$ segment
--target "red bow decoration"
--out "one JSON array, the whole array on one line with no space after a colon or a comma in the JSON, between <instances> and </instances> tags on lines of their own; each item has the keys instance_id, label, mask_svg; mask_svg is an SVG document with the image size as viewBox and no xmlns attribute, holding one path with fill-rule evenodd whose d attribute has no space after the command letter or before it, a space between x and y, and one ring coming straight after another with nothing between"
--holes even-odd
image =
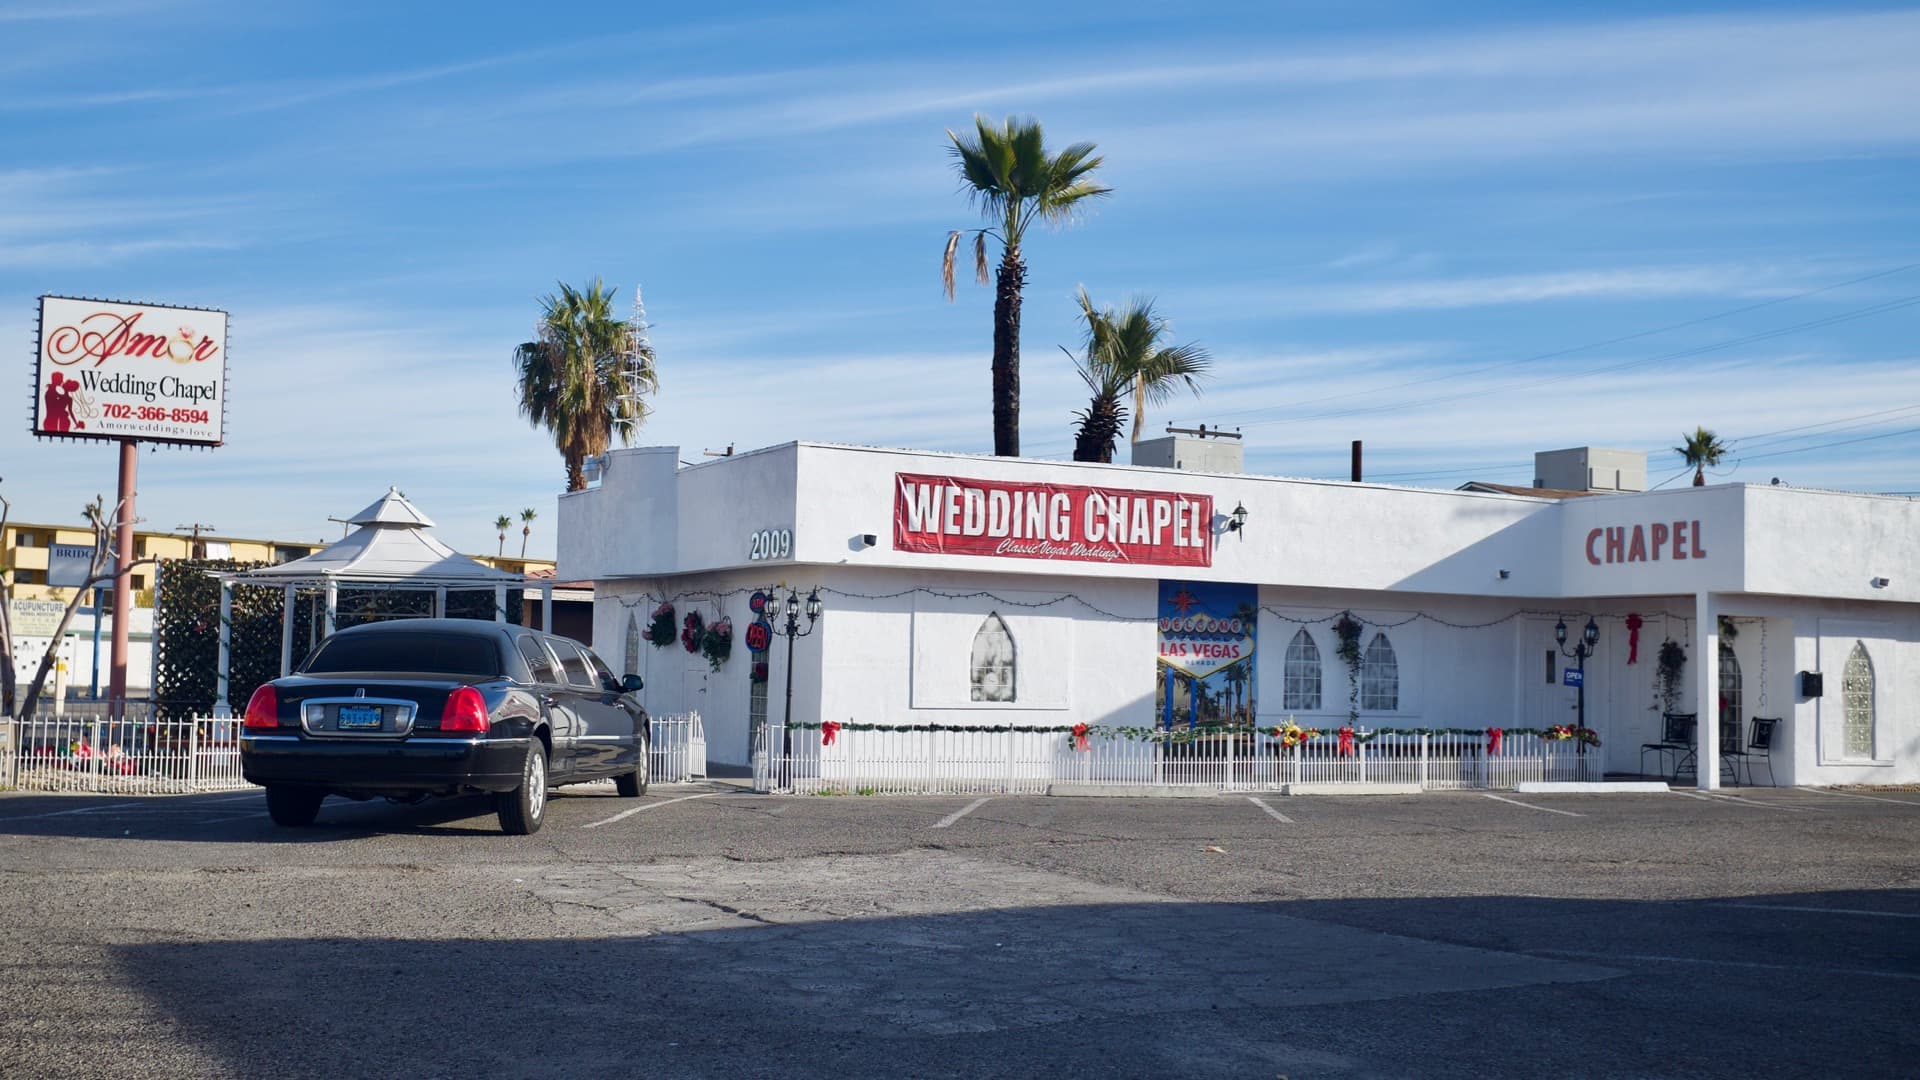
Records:
<instances>
[{"instance_id":1,"label":"red bow decoration","mask_svg":"<svg viewBox=\"0 0 1920 1080\"><path fill-rule=\"evenodd\" d=\"M1074 743L1074 750L1079 751L1090 751L1089 735L1090 729L1088 724L1083 721L1074 725L1071 732Z\"/></svg>"},{"instance_id":2,"label":"red bow decoration","mask_svg":"<svg viewBox=\"0 0 1920 1080\"><path fill-rule=\"evenodd\" d=\"M1355 733L1352 727L1344 726L1338 730L1338 753L1342 756L1355 756Z\"/></svg>"},{"instance_id":3,"label":"red bow decoration","mask_svg":"<svg viewBox=\"0 0 1920 1080\"><path fill-rule=\"evenodd\" d=\"M822 723L823 741L823 746L829 746L833 745L842 725L837 722L829 720Z\"/></svg>"},{"instance_id":4,"label":"red bow decoration","mask_svg":"<svg viewBox=\"0 0 1920 1080\"><path fill-rule=\"evenodd\" d=\"M1489 744L1488 752L1490 756L1500 755L1504 732L1502 728L1495 727L1488 730Z\"/></svg>"},{"instance_id":5,"label":"red bow decoration","mask_svg":"<svg viewBox=\"0 0 1920 1080\"><path fill-rule=\"evenodd\" d=\"M1639 633L1643 625L1643 619L1636 613L1630 613L1625 620L1625 624L1629 632L1629 655L1627 659L1627 665L1633 665L1637 663L1637 653L1639 638Z\"/></svg>"}]
</instances>

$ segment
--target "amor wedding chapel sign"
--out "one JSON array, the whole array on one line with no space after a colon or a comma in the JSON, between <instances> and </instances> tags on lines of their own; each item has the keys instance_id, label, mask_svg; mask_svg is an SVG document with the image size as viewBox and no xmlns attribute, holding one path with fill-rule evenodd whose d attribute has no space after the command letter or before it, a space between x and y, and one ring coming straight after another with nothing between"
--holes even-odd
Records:
<instances>
[{"instance_id":1,"label":"amor wedding chapel sign","mask_svg":"<svg viewBox=\"0 0 1920 1080\"><path fill-rule=\"evenodd\" d=\"M40 320L35 370L32 432L39 437L119 439L218 446L223 443L227 313L215 310L43 296L40 300Z\"/></svg>"},{"instance_id":2,"label":"amor wedding chapel sign","mask_svg":"<svg viewBox=\"0 0 1920 1080\"><path fill-rule=\"evenodd\" d=\"M900 473L895 476L894 538L896 550L928 553L1173 566L1206 567L1211 565L1213 508L1210 495L1030 482L996 481L949 476Z\"/></svg>"}]
</instances>

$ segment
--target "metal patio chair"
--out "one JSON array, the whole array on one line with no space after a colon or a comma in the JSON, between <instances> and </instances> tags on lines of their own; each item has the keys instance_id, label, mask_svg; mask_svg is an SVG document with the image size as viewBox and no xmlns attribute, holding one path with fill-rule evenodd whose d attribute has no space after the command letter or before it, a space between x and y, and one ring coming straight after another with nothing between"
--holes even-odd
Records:
<instances>
[{"instance_id":1,"label":"metal patio chair","mask_svg":"<svg viewBox=\"0 0 1920 1080\"><path fill-rule=\"evenodd\" d=\"M1646 755L1655 753L1664 764L1673 766L1657 774L1677 778L1694 760L1694 731L1697 720L1696 713L1663 713L1663 736L1660 742L1641 744L1641 775L1647 775L1645 767Z\"/></svg>"},{"instance_id":2,"label":"metal patio chair","mask_svg":"<svg viewBox=\"0 0 1920 1080\"><path fill-rule=\"evenodd\" d=\"M1770 760L1774 736L1781 719L1755 717L1750 720L1750 731L1745 747L1739 746L1737 724L1734 728L1734 738L1732 742L1725 742L1726 736L1723 730L1722 758L1732 760L1736 766L1744 762L1747 769L1748 784L1752 782L1753 768L1756 763L1763 764L1769 775L1769 786L1777 786Z\"/></svg>"}]
</instances>

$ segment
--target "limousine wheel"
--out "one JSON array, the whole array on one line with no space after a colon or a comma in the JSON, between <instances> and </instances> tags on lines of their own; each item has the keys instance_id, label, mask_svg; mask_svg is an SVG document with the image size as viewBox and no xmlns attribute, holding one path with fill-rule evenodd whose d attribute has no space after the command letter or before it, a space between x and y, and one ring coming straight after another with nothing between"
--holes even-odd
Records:
<instances>
[{"instance_id":1,"label":"limousine wheel","mask_svg":"<svg viewBox=\"0 0 1920 1080\"><path fill-rule=\"evenodd\" d=\"M322 790L274 784L266 789L266 799L270 817L277 825L289 827L306 827L314 822L325 795Z\"/></svg>"},{"instance_id":2,"label":"limousine wheel","mask_svg":"<svg viewBox=\"0 0 1920 1080\"><path fill-rule=\"evenodd\" d=\"M544 746L536 740L530 740L523 767L521 784L517 789L496 795L498 820L504 832L514 835L527 835L538 831L543 822L547 798L547 760Z\"/></svg>"},{"instance_id":3,"label":"limousine wheel","mask_svg":"<svg viewBox=\"0 0 1920 1080\"><path fill-rule=\"evenodd\" d=\"M638 764L632 773L615 777L616 790L619 797L634 798L645 794L649 783L650 755L643 745Z\"/></svg>"}]
</instances>

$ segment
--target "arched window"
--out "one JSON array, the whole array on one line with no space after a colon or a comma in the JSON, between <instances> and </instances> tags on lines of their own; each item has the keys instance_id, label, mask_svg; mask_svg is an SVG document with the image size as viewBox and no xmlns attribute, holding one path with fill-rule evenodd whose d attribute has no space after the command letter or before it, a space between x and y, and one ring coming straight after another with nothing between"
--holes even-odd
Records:
<instances>
[{"instance_id":1,"label":"arched window","mask_svg":"<svg viewBox=\"0 0 1920 1080\"><path fill-rule=\"evenodd\" d=\"M1845 665L1842 683L1844 707L1844 748L1846 757L1872 759L1874 748L1875 702L1875 676L1872 662L1862 642L1856 641Z\"/></svg>"},{"instance_id":2,"label":"arched window","mask_svg":"<svg viewBox=\"0 0 1920 1080\"><path fill-rule=\"evenodd\" d=\"M1283 708L1287 710L1314 711L1321 709L1322 665L1320 652L1308 631L1303 627L1296 634L1287 648L1284 661L1283 686Z\"/></svg>"},{"instance_id":3,"label":"arched window","mask_svg":"<svg viewBox=\"0 0 1920 1080\"><path fill-rule=\"evenodd\" d=\"M637 621L637 614L630 612L625 635L624 652L624 674L638 674L640 669L640 632Z\"/></svg>"},{"instance_id":4,"label":"arched window","mask_svg":"<svg viewBox=\"0 0 1920 1080\"><path fill-rule=\"evenodd\" d=\"M1719 645L1719 678L1718 688L1719 718L1722 723L1740 723L1743 717L1743 694L1741 669L1733 648L1723 638Z\"/></svg>"},{"instance_id":5,"label":"arched window","mask_svg":"<svg viewBox=\"0 0 1920 1080\"><path fill-rule=\"evenodd\" d=\"M996 612L987 616L974 636L971 651L971 699L976 702L1014 702L1016 687L1016 653L1014 641L1005 623Z\"/></svg>"},{"instance_id":6,"label":"arched window","mask_svg":"<svg viewBox=\"0 0 1920 1080\"><path fill-rule=\"evenodd\" d=\"M1399 710L1399 685L1397 657L1392 645L1384 632L1377 632L1364 651L1359 672L1360 709L1366 711L1394 712Z\"/></svg>"}]
</instances>

